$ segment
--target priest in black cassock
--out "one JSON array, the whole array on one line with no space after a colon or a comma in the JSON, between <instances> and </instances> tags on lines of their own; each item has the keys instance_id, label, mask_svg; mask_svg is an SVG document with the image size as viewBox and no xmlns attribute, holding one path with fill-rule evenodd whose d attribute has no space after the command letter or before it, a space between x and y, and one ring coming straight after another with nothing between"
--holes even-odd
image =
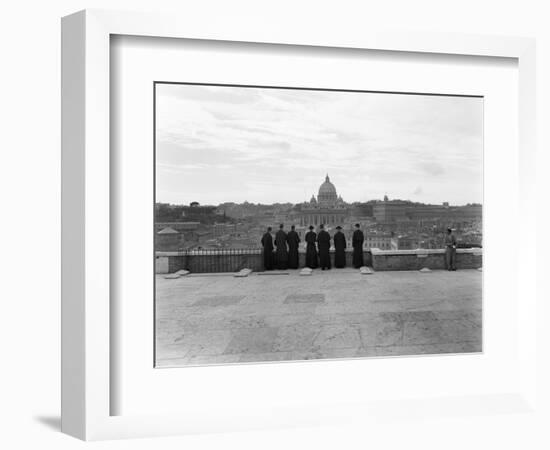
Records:
<instances>
[{"instance_id":1,"label":"priest in black cassock","mask_svg":"<svg viewBox=\"0 0 550 450\"><path fill-rule=\"evenodd\" d=\"M356 229L353 234L352 238L353 254L353 264L354 268L359 268L364 265L363 260L363 251L364 235L360 228L360 224L355 224Z\"/></svg>"},{"instance_id":2,"label":"priest in black cassock","mask_svg":"<svg viewBox=\"0 0 550 450\"><path fill-rule=\"evenodd\" d=\"M263 254L264 270L273 270L273 239L271 234L272 228L268 226L266 233L262 236L261 243L263 247Z\"/></svg>"},{"instance_id":3,"label":"priest in black cassock","mask_svg":"<svg viewBox=\"0 0 550 450\"><path fill-rule=\"evenodd\" d=\"M287 236L288 250L289 248L288 257L288 268L293 269L298 269L299 265L299 255L298 251L300 240L299 234L295 231L295 225L291 225L291 231L288 232Z\"/></svg>"},{"instance_id":4,"label":"priest in black cassock","mask_svg":"<svg viewBox=\"0 0 550 450\"><path fill-rule=\"evenodd\" d=\"M280 270L286 270L288 267L288 260L287 239L287 235L283 229L284 225L280 223L279 229L275 236L276 258L277 268Z\"/></svg>"},{"instance_id":5,"label":"priest in black cassock","mask_svg":"<svg viewBox=\"0 0 550 450\"><path fill-rule=\"evenodd\" d=\"M344 268L346 264L346 256L345 252L346 246L346 239L344 233L342 233L342 229L341 225L336 227L337 232L335 233L333 238L335 250L334 264L336 268Z\"/></svg>"},{"instance_id":6,"label":"priest in black cassock","mask_svg":"<svg viewBox=\"0 0 550 450\"><path fill-rule=\"evenodd\" d=\"M330 250L330 234L324 230L324 226L325 225L321 224L319 233L317 237L317 240L319 252L319 264L322 270L328 269L327 270L331 269Z\"/></svg>"},{"instance_id":7,"label":"priest in black cassock","mask_svg":"<svg viewBox=\"0 0 550 450\"><path fill-rule=\"evenodd\" d=\"M313 269L318 268L318 256L316 246L317 234L313 231L314 227L310 224L309 229L310 231L306 233L305 237L306 245L306 267Z\"/></svg>"}]
</instances>

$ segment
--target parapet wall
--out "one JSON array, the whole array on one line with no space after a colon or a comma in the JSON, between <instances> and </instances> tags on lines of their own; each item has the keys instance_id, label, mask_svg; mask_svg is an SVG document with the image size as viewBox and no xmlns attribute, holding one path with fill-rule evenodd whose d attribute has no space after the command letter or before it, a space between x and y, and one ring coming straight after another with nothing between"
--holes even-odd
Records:
<instances>
[{"instance_id":1,"label":"parapet wall","mask_svg":"<svg viewBox=\"0 0 550 450\"><path fill-rule=\"evenodd\" d=\"M156 252L156 273L173 273L184 268L193 273L207 273L236 272L247 267L256 272L264 271L262 250L244 250L219 250L176 252ZM376 271L418 270L425 268L436 270L445 269L445 249L388 250L371 249L363 252L364 264L371 267ZM457 249L456 260L456 269L476 269L482 267L482 249ZM346 254L346 267L352 267L352 251L348 250ZM305 267L305 252L300 252L299 268ZM331 252L332 263L334 263L334 253Z\"/></svg>"},{"instance_id":2,"label":"parapet wall","mask_svg":"<svg viewBox=\"0 0 550 450\"><path fill-rule=\"evenodd\" d=\"M236 272L244 268L249 268L256 272L264 271L262 250L242 250L199 251L179 252L156 252L156 273L173 273L182 269L188 270L193 273L207 273ZM368 266L372 266L372 256L370 251L363 251L364 263ZM352 251L346 251L346 266L352 267ZM299 268L305 267L305 252L299 252ZM334 253L331 251L331 259L334 263Z\"/></svg>"},{"instance_id":3,"label":"parapet wall","mask_svg":"<svg viewBox=\"0 0 550 450\"><path fill-rule=\"evenodd\" d=\"M434 270L441 270L446 268L445 263L445 249L439 249L396 250L386 250L372 249L372 266L375 271L419 270L423 268L428 268ZM456 249L456 269L476 269L482 267L482 249L478 248L470 249Z\"/></svg>"}]
</instances>

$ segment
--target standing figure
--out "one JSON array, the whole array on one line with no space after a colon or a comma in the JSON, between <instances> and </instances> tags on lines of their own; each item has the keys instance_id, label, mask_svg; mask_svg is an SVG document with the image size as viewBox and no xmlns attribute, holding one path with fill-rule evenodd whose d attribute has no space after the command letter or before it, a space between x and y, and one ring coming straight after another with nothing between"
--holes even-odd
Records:
<instances>
[{"instance_id":1,"label":"standing figure","mask_svg":"<svg viewBox=\"0 0 550 450\"><path fill-rule=\"evenodd\" d=\"M287 236L283 229L284 225L280 223L279 229L275 236L276 256L277 269L281 270L286 270L288 266Z\"/></svg>"},{"instance_id":2,"label":"standing figure","mask_svg":"<svg viewBox=\"0 0 550 450\"><path fill-rule=\"evenodd\" d=\"M298 269L299 265L299 255L298 251L300 240L299 234L295 231L295 225L291 225L291 231L287 235L287 241L289 250L288 261L288 267L291 269Z\"/></svg>"},{"instance_id":3,"label":"standing figure","mask_svg":"<svg viewBox=\"0 0 550 450\"><path fill-rule=\"evenodd\" d=\"M305 234L305 240L307 244L306 249L306 267L313 269L318 268L318 256L316 246L317 234L313 231L314 227L310 224L309 229L310 231Z\"/></svg>"},{"instance_id":4,"label":"standing figure","mask_svg":"<svg viewBox=\"0 0 550 450\"><path fill-rule=\"evenodd\" d=\"M328 269L327 270L331 269L330 250L330 234L324 230L324 226L325 225L321 224L319 233L317 237L317 240L319 252L319 264L322 270Z\"/></svg>"},{"instance_id":5,"label":"standing figure","mask_svg":"<svg viewBox=\"0 0 550 450\"><path fill-rule=\"evenodd\" d=\"M336 268L344 268L346 264L346 256L345 252L346 246L346 239L344 233L342 233L342 229L341 225L336 227L337 232L335 233L333 238L335 250L334 264Z\"/></svg>"},{"instance_id":6,"label":"standing figure","mask_svg":"<svg viewBox=\"0 0 550 450\"><path fill-rule=\"evenodd\" d=\"M356 229L353 234L352 238L353 254L353 265L356 269L361 267L364 265L363 258L363 251L364 235L360 228L360 224L355 224Z\"/></svg>"},{"instance_id":7,"label":"standing figure","mask_svg":"<svg viewBox=\"0 0 550 450\"><path fill-rule=\"evenodd\" d=\"M272 228L268 226L266 233L262 236L261 243L263 247L263 254L264 270L273 270L273 239L271 234Z\"/></svg>"},{"instance_id":8,"label":"standing figure","mask_svg":"<svg viewBox=\"0 0 550 450\"><path fill-rule=\"evenodd\" d=\"M452 232L452 228L447 228L447 233L445 236L445 259L446 269L449 271L456 271L456 246L457 244L455 235Z\"/></svg>"}]
</instances>

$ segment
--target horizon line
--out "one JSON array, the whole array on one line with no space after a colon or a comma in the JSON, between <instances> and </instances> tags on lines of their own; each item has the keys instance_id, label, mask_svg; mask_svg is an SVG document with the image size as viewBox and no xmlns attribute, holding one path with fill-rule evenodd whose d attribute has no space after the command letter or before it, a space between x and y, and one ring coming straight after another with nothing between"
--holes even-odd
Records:
<instances>
[{"instance_id":1,"label":"horizon line","mask_svg":"<svg viewBox=\"0 0 550 450\"><path fill-rule=\"evenodd\" d=\"M445 206L464 206L479 205L483 206L483 202L471 202L460 204L452 204L449 202L428 203L406 199L395 198L387 201L376 199L377 200L357 201L349 202L343 201L344 204L351 205L357 203L366 204L370 202L389 203L401 201L402 202L407 202L432 206L444 206L445 203L449 204ZM221 202L217 204L196 202L201 206L219 206L223 204L230 203L241 205L246 203L253 205L263 205L268 206L278 204L290 204L294 205L305 204L309 204L309 201L304 201L295 203L290 201L283 201L272 203L251 202L246 200L241 202L229 201ZM174 203L163 201L155 200L155 204L166 204L176 206L189 206L195 201L184 203Z\"/></svg>"}]
</instances>

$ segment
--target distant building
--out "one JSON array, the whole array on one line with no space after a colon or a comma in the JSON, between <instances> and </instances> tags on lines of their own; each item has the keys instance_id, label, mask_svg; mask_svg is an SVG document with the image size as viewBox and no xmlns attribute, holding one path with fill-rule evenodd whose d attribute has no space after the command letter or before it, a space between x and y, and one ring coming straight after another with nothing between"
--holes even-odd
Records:
<instances>
[{"instance_id":1,"label":"distant building","mask_svg":"<svg viewBox=\"0 0 550 450\"><path fill-rule=\"evenodd\" d=\"M215 223L212 227L213 232L213 236L216 237L229 234L234 233L237 231L237 224L223 223Z\"/></svg>"},{"instance_id":2,"label":"distant building","mask_svg":"<svg viewBox=\"0 0 550 450\"><path fill-rule=\"evenodd\" d=\"M155 225L157 232L165 228L171 228L179 232L196 231L200 226L200 222L157 222Z\"/></svg>"},{"instance_id":3,"label":"distant building","mask_svg":"<svg viewBox=\"0 0 550 450\"><path fill-rule=\"evenodd\" d=\"M170 227L166 227L159 231L155 235L155 251L177 251L183 248L185 243L184 235L176 230Z\"/></svg>"},{"instance_id":4,"label":"distant building","mask_svg":"<svg viewBox=\"0 0 550 450\"><path fill-rule=\"evenodd\" d=\"M378 222L383 223L387 223L404 221L408 220L407 213L408 205L406 202L396 201L389 201L389 200L386 194L383 201L373 204L372 209L373 215Z\"/></svg>"},{"instance_id":5,"label":"distant building","mask_svg":"<svg viewBox=\"0 0 550 450\"><path fill-rule=\"evenodd\" d=\"M323 224L334 226L344 224L350 213L350 208L337 193L336 188L327 174L325 180L319 188L317 198L313 194L309 202L305 202L301 204L299 209L291 216L291 220L302 226L307 226L311 225L316 226Z\"/></svg>"},{"instance_id":6,"label":"distant building","mask_svg":"<svg viewBox=\"0 0 550 450\"><path fill-rule=\"evenodd\" d=\"M456 222L472 220L481 220L482 214L482 206L477 204L461 206L450 206L448 202L443 202L441 205L412 203L408 201L391 200L385 195L383 201L379 201L372 206L373 214L377 222L385 224L405 222L439 221Z\"/></svg>"},{"instance_id":7,"label":"distant building","mask_svg":"<svg viewBox=\"0 0 550 450\"><path fill-rule=\"evenodd\" d=\"M415 205L410 207L407 213L408 217L412 220L426 220L443 219L447 218L450 214L451 210L447 202L442 205Z\"/></svg>"},{"instance_id":8,"label":"distant building","mask_svg":"<svg viewBox=\"0 0 550 450\"><path fill-rule=\"evenodd\" d=\"M373 217L373 204L371 203L358 203L352 206L351 212L352 216L359 218L369 219Z\"/></svg>"},{"instance_id":9,"label":"distant building","mask_svg":"<svg viewBox=\"0 0 550 450\"><path fill-rule=\"evenodd\" d=\"M369 235L368 233L365 237L364 248L369 249L373 248L377 248L383 250L391 250L395 249L394 246L394 242L391 236L386 234L380 235L375 234Z\"/></svg>"}]
</instances>

